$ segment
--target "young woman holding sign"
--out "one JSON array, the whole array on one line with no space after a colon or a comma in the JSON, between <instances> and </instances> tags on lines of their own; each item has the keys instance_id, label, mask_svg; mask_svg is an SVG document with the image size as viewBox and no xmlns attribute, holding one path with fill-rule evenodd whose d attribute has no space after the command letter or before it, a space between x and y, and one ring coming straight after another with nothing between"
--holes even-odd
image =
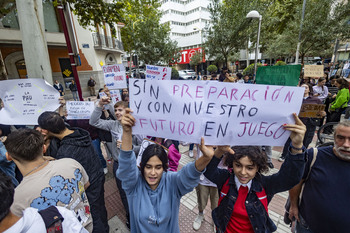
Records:
<instances>
[{"instance_id":1,"label":"young woman holding sign","mask_svg":"<svg viewBox=\"0 0 350 233\"><path fill-rule=\"evenodd\" d=\"M180 233L179 228L178 218L180 202L181 197L192 190L198 185L200 176L211 159L211 156L203 156L194 162L190 163L183 167L180 171L176 172L167 171L168 165L168 158L164 149L159 144L151 144L143 152L139 170L136 164L136 157L132 149L132 127L135 122L134 117L130 114L131 110L126 108L126 112L121 121L123 128L121 151L119 155L119 168L117 172L117 176L122 182L123 189L126 193L129 204L131 233L142 232L162 232Z\"/></svg>"},{"instance_id":2,"label":"young woman holding sign","mask_svg":"<svg viewBox=\"0 0 350 233\"><path fill-rule=\"evenodd\" d=\"M266 158L260 147L254 146L240 146L232 147L235 153L230 153L227 147L220 146L215 150L202 144L200 149L206 157L213 157L204 174L210 180L217 185L220 194L219 201L219 205L212 213L213 220L219 233L234 233L272 232L278 229L268 215L268 211L267 207L274 194L288 190L298 183L301 180L305 164L305 148L302 143L306 128L298 117L294 114L296 125L284 125L285 129L291 131L291 142L288 155L279 172L270 176L265 176L260 173L268 170ZM233 169L232 174L229 170L216 168L224 154L228 155L225 162L228 167Z\"/></svg>"}]
</instances>

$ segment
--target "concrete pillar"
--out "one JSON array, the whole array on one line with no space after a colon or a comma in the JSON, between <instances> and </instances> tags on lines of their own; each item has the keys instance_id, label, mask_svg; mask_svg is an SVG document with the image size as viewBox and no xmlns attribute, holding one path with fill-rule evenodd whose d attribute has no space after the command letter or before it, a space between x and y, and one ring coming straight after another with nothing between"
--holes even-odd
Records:
<instances>
[{"instance_id":1,"label":"concrete pillar","mask_svg":"<svg viewBox=\"0 0 350 233\"><path fill-rule=\"evenodd\" d=\"M16 3L21 34L22 34L22 43L27 72L29 78L40 78L44 79L51 84L53 84L52 73L49 57L45 32L43 12L42 0L16 0Z\"/></svg>"}]
</instances>

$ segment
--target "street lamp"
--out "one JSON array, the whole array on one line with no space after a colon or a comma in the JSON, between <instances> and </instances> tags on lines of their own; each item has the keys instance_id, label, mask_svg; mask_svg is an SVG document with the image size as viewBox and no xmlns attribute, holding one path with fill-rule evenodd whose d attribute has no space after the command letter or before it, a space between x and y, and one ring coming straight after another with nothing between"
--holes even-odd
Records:
<instances>
[{"instance_id":1,"label":"street lamp","mask_svg":"<svg viewBox=\"0 0 350 233\"><path fill-rule=\"evenodd\" d=\"M256 77L257 67L258 54L258 50L260 35L261 23L262 17L259 13L258 11L252 10L254 11L250 11L246 16L246 18L258 18L259 20L258 33L257 37L257 41L255 54L255 58L254 75L254 81Z\"/></svg>"},{"instance_id":2,"label":"street lamp","mask_svg":"<svg viewBox=\"0 0 350 233\"><path fill-rule=\"evenodd\" d=\"M140 73L139 70L139 60L138 51L135 44L135 23L139 22L139 21L143 22L143 20L142 19L139 19L135 20L132 24L133 33L134 37L133 42L135 48L136 60L136 68L137 78ZM133 55L132 58L133 60Z\"/></svg>"},{"instance_id":3,"label":"street lamp","mask_svg":"<svg viewBox=\"0 0 350 233\"><path fill-rule=\"evenodd\" d=\"M300 25L299 34L297 47L296 54L295 64L298 64L299 62L299 53L301 41L301 36L303 25L304 18L305 12L306 0L303 1L302 16Z\"/></svg>"},{"instance_id":4,"label":"street lamp","mask_svg":"<svg viewBox=\"0 0 350 233\"><path fill-rule=\"evenodd\" d=\"M200 34L200 44L201 52L203 55L202 40L202 29L200 29L200 28L196 26L194 27L193 28L194 31L199 30ZM201 61L201 68L200 66L201 72L202 73L203 68L203 64Z\"/></svg>"}]
</instances>

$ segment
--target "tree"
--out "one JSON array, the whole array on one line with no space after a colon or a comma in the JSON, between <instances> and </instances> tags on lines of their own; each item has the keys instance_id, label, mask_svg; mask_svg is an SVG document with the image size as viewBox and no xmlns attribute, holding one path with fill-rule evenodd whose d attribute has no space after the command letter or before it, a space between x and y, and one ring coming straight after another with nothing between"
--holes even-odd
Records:
<instances>
[{"instance_id":1,"label":"tree","mask_svg":"<svg viewBox=\"0 0 350 233\"><path fill-rule=\"evenodd\" d=\"M348 22L350 19L350 1L324 0L308 0L305 9L305 15L301 37L300 55L303 64L305 55L314 56L321 56L319 55L329 56L335 38L343 39L349 37L350 33L350 26ZM274 8L275 12L270 17L269 22L276 21L278 17L283 19L288 18L292 20L285 22L284 29L278 27L280 34L274 33L268 30L272 30L272 25L269 27L265 27L269 36L264 38L269 38L269 43L265 43L267 53L276 56L294 56L296 50L300 25L302 8L302 1L298 0L286 0L280 2L289 2L288 8L289 12L282 12L283 8Z\"/></svg>"},{"instance_id":2,"label":"tree","mask_svg":"<svg viewBox=\"0 0 350 233\"><path fill-rule=\"evenodd\" d=\"M155 0L128 0L128 4L125 4L124 15L126 15L125 20L125 27L122 28L121 33L124 46L124 49L131 54L136 53L138 54L139 60L143 61L148 64L155 64L162 63L169 64L174 56L177 52L177 43L171 40L169 36L170 29L169 24L160 24L161 13L159 9L160 3Z\"/></svg>"},{"instance_id":3,"label":"tree","mask_svg":"<svg viewBox=\"0 0 350 233\"><path fill-rule=\"evenodd\" d=\"M69 3L72 8L74 13L78 18L79 24L85 28L90 26L95 27L98 25L105 28L105 23L109 25L111 29L112 35L115 36L116 34L116 30L113 24L120 22L124 22L124 18L123 9L125 8L126 2L124 1L112 0L108 1L102 0L54 0L53 2L55 6L63 4Z\"/></svg>"},{"instance_id":4,"label":"tree","mask_svg":"<svg viewBox=\"0 0 350 233\"><path fill-rule=\"evenodd\" d=\"M5 15L9 13L14 9L16 8L15 0L0 0L0 18L4 17Z\"/></svg>"},{"instance_id":5,"label":"tree","mask_svg":"<svg viewBox=\"0 0 350 233\"><path fill-rule=\"evenodd\" d=\"M212 26L205 29L204 37L206 38L205 49L206 53L212 58L219 62L224 62L225 66L227 66L228 59L244 47L245 42L249 39L246 32L249 21L245 17L250 7L255 1L237 0L227 0L222 3L218 0L214 0L208 7L211 14L211 22Z\"/></svg>"},{"instance_id":6,"label":"tree","mask_svg":"<svg viewBox=\"0 0 350 233\"><path fill-rule=\"evenodd\" d=\"M179 74L177 70L173 67L172 66L171 76L171 80L178 80L179 78Z\"/></svg>"},{"instance_id":7,"label":"tree","mask_svg":"<svg viewBox=\"0 0 350 233\"><path fill-rule=\"evenodd\" d=\"M209 65L211 66L208 66L207 70L209 73L210 74L217 72L218 69L217 66L213 65Z\"/></svg>"},{"instance_id":8,"label":"tree","mask_svg":"<svg viewBox=\"0 0 350 233\"><path fill-rule=\"evenodd\" d=\"M195 66L195 71L197 75L197 66L201 64L203 62L204 54L202 52L198 51L196 51L192 56L190 59L190 66Z\"/></svg>"}]
</instances>

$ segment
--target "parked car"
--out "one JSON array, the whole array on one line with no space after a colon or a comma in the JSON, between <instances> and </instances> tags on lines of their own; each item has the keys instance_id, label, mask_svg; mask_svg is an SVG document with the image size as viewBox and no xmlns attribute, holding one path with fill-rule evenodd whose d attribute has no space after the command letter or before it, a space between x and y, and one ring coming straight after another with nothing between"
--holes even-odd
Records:
<instances>
[{"instance_id":1,"label":"parked car","mask_svg":"<svg viewBox=\"0 0 350 233\"><path fill-rule=\"evenodd\" d=\"M188 79L190 80L194 80L196 77L195 72L192 70L182 70L178 71L179 75L179 79L183 79L188 80Z\"/></svg>"},{"instance_id":2,"label":"parked car","mask_svg":"<svg viewBox=\"0 0 350 233\"><path fill-rule=\"evenodd\" d=\"M193 70L183 70L183 71L192 76L196 76L196 72Z\"/></svg>"}]
</instances>

